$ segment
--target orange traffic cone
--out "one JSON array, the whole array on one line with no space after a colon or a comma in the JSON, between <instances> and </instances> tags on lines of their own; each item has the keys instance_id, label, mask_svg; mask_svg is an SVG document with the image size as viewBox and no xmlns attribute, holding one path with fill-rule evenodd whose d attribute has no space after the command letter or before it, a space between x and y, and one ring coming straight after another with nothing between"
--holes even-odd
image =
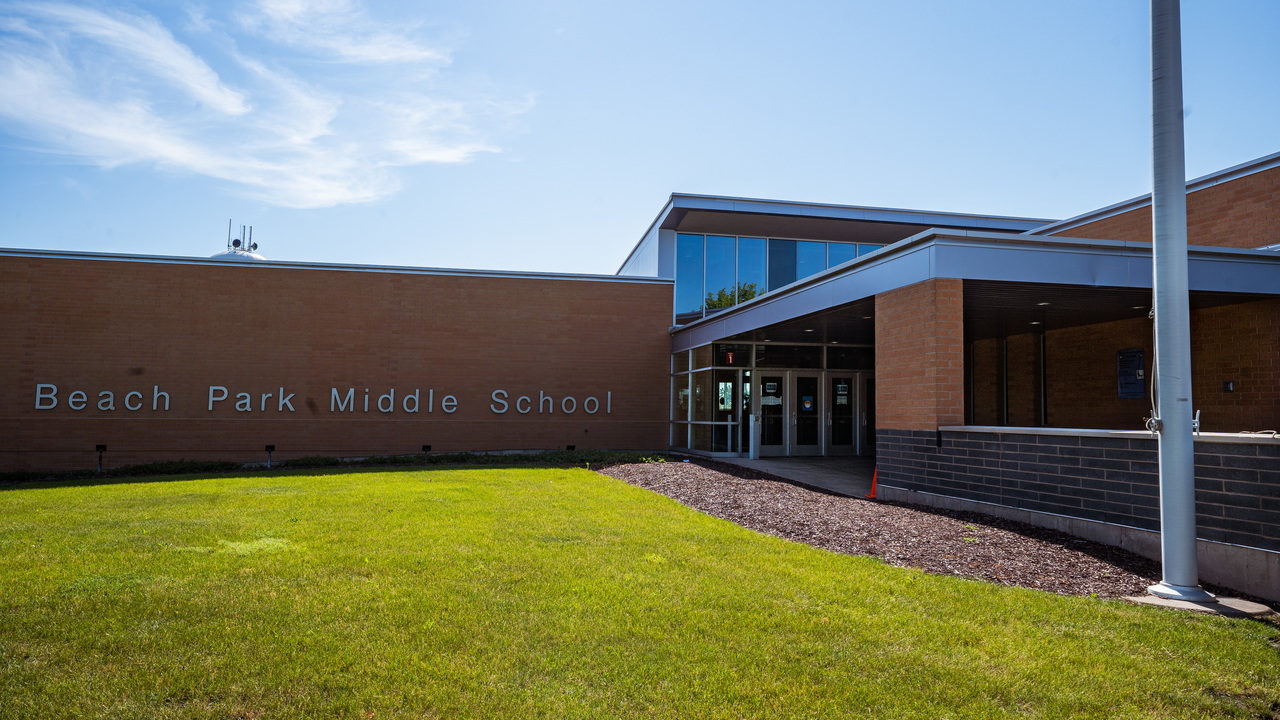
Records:
<instances>
[{"instance_id":1,"label":"orange traffic cone","mask_svg":"<svg viewBox=\"0 0 1280 720\"><path fill-rule=\"evenodd\" d=\"M871 493L864 496L865 498L872 499L876 499L876 489L878 470L878 466L873 469L873 482L872 486Z\"/></svg>"}]
</instances>

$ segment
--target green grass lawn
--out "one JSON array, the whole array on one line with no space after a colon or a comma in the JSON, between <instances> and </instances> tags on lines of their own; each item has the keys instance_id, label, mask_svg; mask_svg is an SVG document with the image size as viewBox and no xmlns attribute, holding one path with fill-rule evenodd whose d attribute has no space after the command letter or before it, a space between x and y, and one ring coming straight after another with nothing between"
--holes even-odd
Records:
<instances>
[{"instance_id":1,"label":"green grass lawn","mask_svg":"<svg viewBox=\"0 0 1280 720\"><path fill-rule=\"evenodd\" d=\"M617 717L742 718L767 717L1270 717L1280 711L1280 633L1273 624L1194 615L936 577L770 538L691 511L666 498L579 469L443 469L421 471L266 474L77 486L7 485L0 492L0 718L116 717L180 718Z\"/></svg>"}]
</instances>

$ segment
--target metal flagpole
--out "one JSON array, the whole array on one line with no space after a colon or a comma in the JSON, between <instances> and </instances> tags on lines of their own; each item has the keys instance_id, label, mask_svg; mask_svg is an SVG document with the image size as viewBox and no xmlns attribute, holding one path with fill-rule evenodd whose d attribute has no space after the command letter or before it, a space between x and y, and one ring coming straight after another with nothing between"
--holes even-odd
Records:
<instances>
[{"instance_id":1,"label":"metal flagpole","mask_svg":"<svg viewBox=\"0 0 1280 720\"><path fill-rule=\"evenodd\" d=\"M1161 533L1163 580L1147 589L1153 596L1204 602L1214 597L1199 587L1196 548L1193 423L1189 320L1186 197L1179 0L1151 0L1153 159L1153 264L1157 406L1158 417L1153 421L1158 438Z\"/></svg>"}]
</instances>

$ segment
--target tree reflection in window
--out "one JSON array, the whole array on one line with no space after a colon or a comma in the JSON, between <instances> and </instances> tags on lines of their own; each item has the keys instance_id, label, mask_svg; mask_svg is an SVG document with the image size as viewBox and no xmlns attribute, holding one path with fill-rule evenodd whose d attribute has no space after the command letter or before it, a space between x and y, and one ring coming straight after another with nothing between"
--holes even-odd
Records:
<instances>
[{"instance_id":1,"label":"tree reflection in window","mask_svg":"<svg viewBox=\"0 0 1280 720\"><path fill-rule=\"evenodd\" d=\"M754 298L759 294L758 283L739 282L736 287L736 298L735 291L728 288L720 288L714 291L707 292L704 305L708 312L725 309Z\"/></svg>"}]
</instances>

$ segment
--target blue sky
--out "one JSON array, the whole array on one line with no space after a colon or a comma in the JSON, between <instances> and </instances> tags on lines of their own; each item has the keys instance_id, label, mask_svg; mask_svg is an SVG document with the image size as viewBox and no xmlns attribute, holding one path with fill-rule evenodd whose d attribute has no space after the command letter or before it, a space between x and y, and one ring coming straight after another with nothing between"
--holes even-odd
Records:
<instances>
[{"instance_id":1,"label":"blue sky","mask_svg":"<svg viewBox=\"0 0 1280 720\"><path fill-rule=\"evenodd\" d=\"M268 259L612 274L672 191L1051 218L1067 217L1150 191L1148 4L1134 1L1010 2L684 2L605 3L568 0L385 2L346 0L263 0L244 2L0 3L0 246L197 256L222 250L228 221L252 226ZM1188 176L1195 177L1280 150L1280 2L1183 0L1183 32Z\"/></svg>"}]
</instances>

